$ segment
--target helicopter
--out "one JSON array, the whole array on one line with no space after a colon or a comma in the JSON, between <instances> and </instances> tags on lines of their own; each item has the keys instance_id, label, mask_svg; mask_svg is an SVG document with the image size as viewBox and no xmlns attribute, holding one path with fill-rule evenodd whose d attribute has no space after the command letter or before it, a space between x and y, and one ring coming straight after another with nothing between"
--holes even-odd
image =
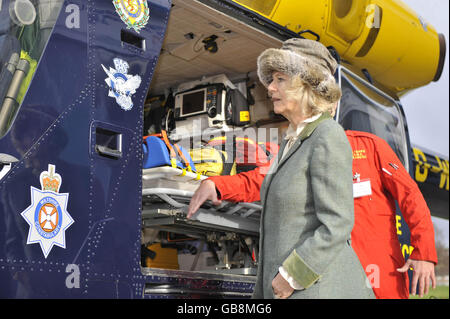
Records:
<instances>
[{"instance_id":1,"label":"helicopter","mask_svg":"<svg viewBox=\"0 0 450 319\"><path fill-rule=\"evenodd\" d=\"M232 0L87 0L0 0L0 282L0 298L248 298L252 294L257 266L257 248L260 205L256 203L226 203L220 207L206 206L197 220L186 220L185 215L190 198L204 175L175 166L143 167L143 136L164 129L172 140L189 149L193 143L228 133L276 143L287 125L285 120L275 115L264 88L256 79L256 58L264 49L280 46L285 39L303 37L319 41L328 47L339 62L336 78L344 93L334 118L345 128L370 132L386 140L419 185L433 215L448 219L449 160L410 144L408 127L400 97L409 91L439 80L445 61L445 38L400 1L384 0L345 1ZM226 119L227 93L238 90L249 104L237 121ZM405 258L411 253L407 226L398 211L397 227ZM188 105L189 99L200 100L197 106Z\"/></svg>"}]
</instances>

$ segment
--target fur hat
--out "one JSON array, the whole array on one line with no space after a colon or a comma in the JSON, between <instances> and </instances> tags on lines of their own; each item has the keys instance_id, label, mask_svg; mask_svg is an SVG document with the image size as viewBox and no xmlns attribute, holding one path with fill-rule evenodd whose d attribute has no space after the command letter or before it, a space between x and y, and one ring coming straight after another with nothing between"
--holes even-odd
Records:
<instances>
[{"instance_id":1,"label":"fur hat","mask_svg":"<svg viewBox=\"0 0 450 319\"><path fill-rule=\"evenodd\" d=\"M285 41L280 49L270 48L261 53L257 61L257 68L258 77L266 88L271 83L273 71L278 71L286 74L290 76L294 76L298 75L304 82L308 84L319 97L330 103L335 103L341 98L341 91L333 76L337 67L337 63L326 47L319 42L307 39L293 38Z\"/></svg>"}]
</instances>

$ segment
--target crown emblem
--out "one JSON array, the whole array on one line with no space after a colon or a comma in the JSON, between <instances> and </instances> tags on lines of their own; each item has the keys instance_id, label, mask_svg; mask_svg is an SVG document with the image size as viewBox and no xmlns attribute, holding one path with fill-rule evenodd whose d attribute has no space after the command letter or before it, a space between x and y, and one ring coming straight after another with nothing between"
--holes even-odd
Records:
<instances>
[{"instance_id":1,"label":"crown emblem","mask_svg":"<svg viewBox=\"0 0 450 319\"><path fill-rule=\"evenodd\" d=\"M61 176L59 174L55 173L55 166L50 164L48 166L48 171L43 171L40 175L40 179L41 187L43 191L52 191L56 193L58 193L62 182Z\"/></svg>"},{"instance_id":2,"label":"crown emblem","mask_svg":"<svg viewBox=\"0 0 450 319\"><path fill-rule=\"evenodd\" d=\"M39 243L45 258L47 258L54 245L58 246L64 249L66 248L66 230L74 221L67 210L69 194L65 193L60 194L59 189L62 183L62 179L61 175L55 172L55 165L49 164L48 171L43 171L40 175L40 181L42 190L31 186L31 205L24 210L21 215L29 225L28 235L26 245Z\"/></svg>"},{"instance_id":3,"label":"crown emblem","mask_svg":"<svg viewBox=\"0 0 450 319\"><path fill-rule=\"evenodd\" d=\"M122 20L127 26L128 29L134 29L137 33L147 25L149 18L150 11L146 0L113 0L114 8L115 6L116 11Z\"/></svg>"},{"instance_id":4,"label":"crown emblem","mask_svg":"<svg viewBox=\"0 0 450 319\"><path fill-rule=\"evenodd\" d=\"M113 61L117 72L122 74L126 74L128 73L129 65L127 62L121 59L117 58L113 59Z\"/></svg>"}]
</instances>

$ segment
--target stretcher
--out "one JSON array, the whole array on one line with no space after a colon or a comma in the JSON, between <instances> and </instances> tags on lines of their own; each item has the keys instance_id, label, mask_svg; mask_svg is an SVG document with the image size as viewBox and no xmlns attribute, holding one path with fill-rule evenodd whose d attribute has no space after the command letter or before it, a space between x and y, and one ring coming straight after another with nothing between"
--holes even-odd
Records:
<instances>
[{"instance_id":1,"label":"stretcher","mask_svg":"<svg viewBox=\"0 0 450 319\"><path fill-rule=\"evenodd\" d=\"M142 190L143 202L143 227L152 227L167 231L182 233L192 235L202 235L207 231L216 231L231 232L258 237L261 208L260 203L234 203L223 201L221 205L215 206L209 201L205 202L191 219L186 218L189 203L195 191L203 180L208 177L177 168L165 166L146 169L143 170L143 186Z\"/></svg>"}]
</instances>

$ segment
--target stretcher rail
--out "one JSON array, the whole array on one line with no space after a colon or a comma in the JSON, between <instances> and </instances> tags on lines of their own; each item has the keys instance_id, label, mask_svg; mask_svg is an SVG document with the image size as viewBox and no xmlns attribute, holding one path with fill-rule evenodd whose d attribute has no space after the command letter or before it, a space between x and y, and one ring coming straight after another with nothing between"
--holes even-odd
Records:
<instances>
[{"instance_id":1,"label":"stretcher rail","mask_svg":"<svg viewBox=\"0 0 450 319\"><path fill-rule=\"evenodd\" d=\"M216 206L210 201L205 202L191 219L186 218L190 201L200 183L206 176L198 176L198 174L171 167L159 167L143 170L143 212L144 226L189 233L199 233L205 231L222 231L242 233L257 236L259 229L259 219L262 206L257 203L236 203L225 201Z\"/></svg>"}]
</instances>

